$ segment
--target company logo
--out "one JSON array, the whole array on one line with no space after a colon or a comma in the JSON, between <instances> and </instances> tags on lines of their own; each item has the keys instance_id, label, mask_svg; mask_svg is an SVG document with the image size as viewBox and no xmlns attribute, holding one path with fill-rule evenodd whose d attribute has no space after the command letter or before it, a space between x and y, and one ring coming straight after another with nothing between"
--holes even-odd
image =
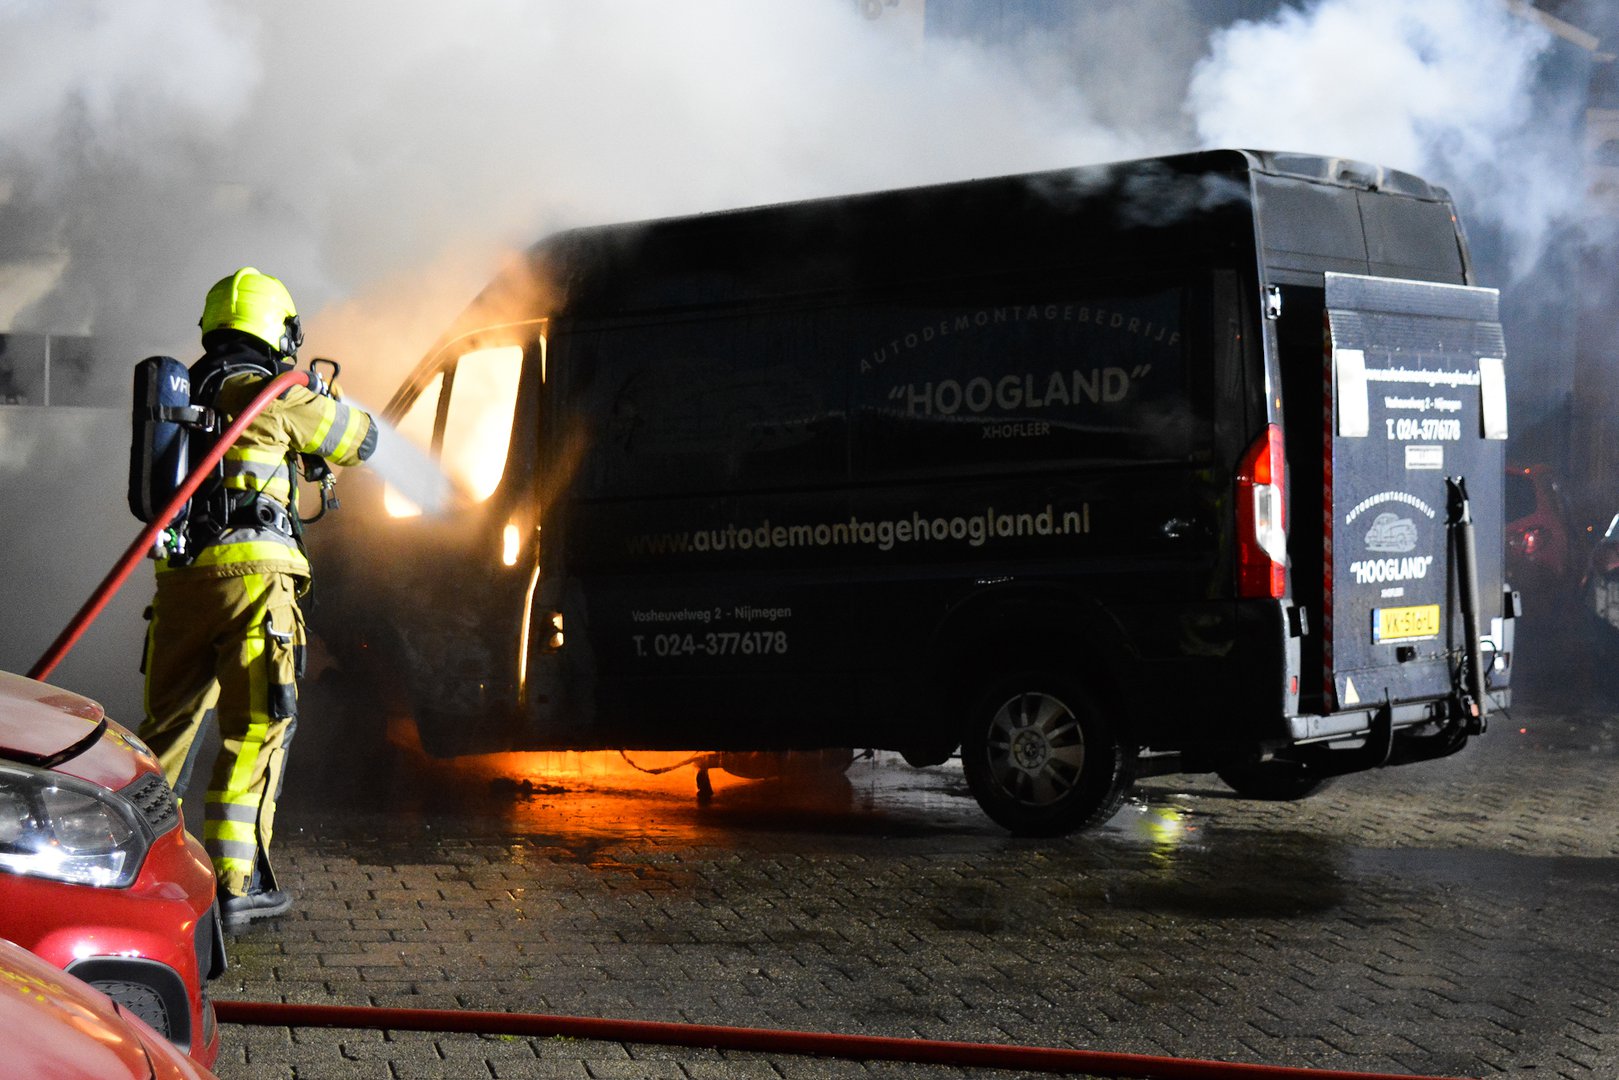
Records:
<instances>
[{"instance_id":1,"label":"company logo","mask_svg":"<svg viewBox=\"0 0 1619 1080\"><path fill-rule=\"evenodd\" d=\"M1431 555L1412 556L1356 561L1351 563L1349 569L1357 585L1363 586L1373 584L1395 583L1426 579L1435 558Z\"/></svg>"},{"instance_id":2,"label":"company logo","mask_svg":"<svg viewBox=\"0 0 1619 1080\"><path fill-rule=\"evenodd\" d=\"M1421 499L1406 492L1394 491L1385 491L1373 495L1357 503L1347 514L1344 519L1344 525L1351 525L1362 515L1371 511L1374 507L1384 503L1396 503L1411 507L1431 520L1437 520L1437 511Z\"/></svg>"},{"instance_id":3,"label":"company logo","mask_svg":"<svg viewBox=\"0 0 1619 1080\"><path fill-rule=\"evenodd\" d=\"M1365 536L1366 549L1373 552L1399 554L1412 551L1417 545L1418 539L1417 528L1411 519L1403 518L1392 512L1385 511L1377 515Z\"/></svg>"}]
</instances>

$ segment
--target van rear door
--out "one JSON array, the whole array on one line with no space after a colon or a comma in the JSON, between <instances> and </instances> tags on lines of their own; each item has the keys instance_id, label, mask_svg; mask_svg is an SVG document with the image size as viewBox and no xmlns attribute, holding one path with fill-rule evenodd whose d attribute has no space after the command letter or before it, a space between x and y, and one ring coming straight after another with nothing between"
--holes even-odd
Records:
<instances>
[{"instance_id":1,"label":"van rear door","mask_svg":"<svg viewBox=\"0 0 1619 1080\"><path fill-rule=\"evenodd\" d=\"M1463 480L1477 536L1481 634L1500 624L1502 492L1506 430L1503 339L1496 290L1395 279L1326 273L1326 405L1325 546L1323 690L1328 711L1346 711L1443 698L1453 693L1464 642L1453 544L1447 526L1447 476Z\"/></svg>"}]
</instances>

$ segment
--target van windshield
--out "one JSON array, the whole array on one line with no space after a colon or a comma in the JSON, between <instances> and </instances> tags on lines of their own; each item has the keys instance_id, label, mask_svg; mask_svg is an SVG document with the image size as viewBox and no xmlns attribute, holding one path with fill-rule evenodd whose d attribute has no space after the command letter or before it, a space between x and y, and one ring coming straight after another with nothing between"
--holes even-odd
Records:
<instances>
[{"instance_id":1,"label":"van windshield","mask_svg":"<svg viewBox=\"0 0 1619 1080\"><path fill-rule=\"evenodd\" d=\"M516 344L475 349L455 356L432 375L398 423L398 432L437 458L446 474L476 503L485 500L497 488L505 468L524 351ZM390 512L413 513L410 508L396 505L402 500L397 492L389 492Z\"/></svg>"}]
</instances>

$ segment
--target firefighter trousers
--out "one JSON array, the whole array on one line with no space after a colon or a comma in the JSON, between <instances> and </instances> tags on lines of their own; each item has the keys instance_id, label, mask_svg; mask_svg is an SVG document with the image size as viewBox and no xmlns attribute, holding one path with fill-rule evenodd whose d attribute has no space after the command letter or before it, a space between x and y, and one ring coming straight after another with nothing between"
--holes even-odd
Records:
<instances>
[{"instance_id":1,"label":"firefighter trousers","mask_svg":"<svg viewBox=\"0 0 1619 1080\"><path fill-rule=\"evenodd\" d=\"M199 743L198 736L210 710L215 710L221 744L205 796L204 839L221 891L234 896L274 884L268 861L276 805L296 724L298 679L303 670L306 636L297 598L303 578L287 573L264 573L225 577L176 569L160 574L150 617L145 654L145 719L138 734L158 756L170 785L183 795Z\"/></svg>"}]
</instances>

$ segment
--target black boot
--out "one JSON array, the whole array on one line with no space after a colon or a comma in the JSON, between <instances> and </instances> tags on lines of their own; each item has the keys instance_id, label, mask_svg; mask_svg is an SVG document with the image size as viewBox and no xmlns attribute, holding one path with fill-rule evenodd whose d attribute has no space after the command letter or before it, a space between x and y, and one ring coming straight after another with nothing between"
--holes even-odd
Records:
<instances>
[{"instance_id":1,"label":"black boot","mask_svg":"<svg viewBox=\"0 0 1619 1080\"><path fill-rule=\"evenodd\" d=\"M244 895L235 895L221 892L219 896L220 913L224 926L228 929L238 929L255 920L282 915L292 907L292 896L277 888L250 891Z\"/></svg>"}]
</instances>

